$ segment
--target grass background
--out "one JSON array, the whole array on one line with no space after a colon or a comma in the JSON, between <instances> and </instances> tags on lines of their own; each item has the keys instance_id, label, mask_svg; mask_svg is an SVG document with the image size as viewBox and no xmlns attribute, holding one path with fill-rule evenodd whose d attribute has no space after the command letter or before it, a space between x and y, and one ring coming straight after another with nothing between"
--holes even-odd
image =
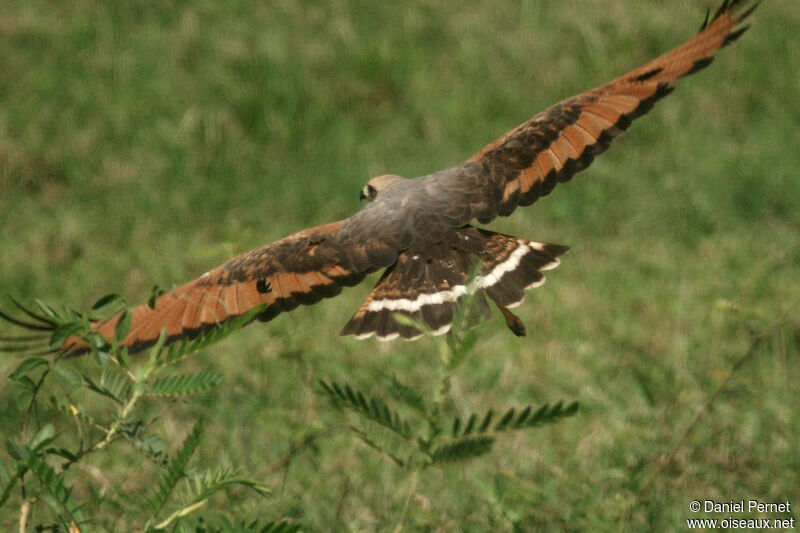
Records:
<instances>
[{"instance_id":1,"label":"grass background","mask_svg":"<svg viewBox=\"0 0 800 533\"><path fill-rule=\"evenodd\" d=\"M791 330L781 330L739 371L662 472L655 469L758 333L800 297L800 44L800 7L795 0L768 0L752 16L753 28L704 72L680 82L678 89L583 173L531 208L490 224L494 230L573 246L562 264L519 310L530 335L517 340L496 316L453 384L453 398L462 411L566 399L581 401L580 415L550 428L500 440L491 456L463 467L425 471L403 517L412 480L345 432L335 430L279 468L275 464L304 434L341 421L312 390L316 379L345 379L368 388L386 372L423 387L430 385L435 346L430 340L387 344L338 338L338 331L369 290L369 281L337 298L246 329L187 364L221 371L227 377L221 389L171 410L156 430L179 442L199 415L207 422L201 454L209 461L239 464L277 488L277 498L262 502L237 495L216 503L247 515L294 516L314 530L386 531L402 520L407 531L556 530L684 530L691 499L789 501L799 506L800 361ZM709 1L420 1L386 4L361 0L66 2L4 0L0 7L0 284L2 292L84 307L110 291L143 300L154 283L174 287L237 254L308 226L346 217L359 208L358 189L372 176L388 172L414 177L456 164L502 133L559 99L600 84L683 41L698 28ZM105 498L108 502L151 485L148 469L130 467L136 453L123 448L72 474L78 501ZM0 426L3 436L17 431L20 416L4 397ZM117 530L137 526L122 510L100 516L102 526ZM5 356L0 369L7 376L20 358Z\"/></svg>"}]
</instances>

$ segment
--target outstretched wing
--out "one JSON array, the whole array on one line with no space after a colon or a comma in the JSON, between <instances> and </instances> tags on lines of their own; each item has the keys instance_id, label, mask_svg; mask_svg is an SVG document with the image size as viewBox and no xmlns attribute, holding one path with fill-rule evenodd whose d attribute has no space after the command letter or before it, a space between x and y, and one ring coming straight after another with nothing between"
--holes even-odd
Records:
<instances>
[{"instance_id":1,"label":"outstretched wing","mask_svg":"<svg viewBox=\"0 0 800 533\"><path fill-rule=\"evenodd\" d=\"M343 287L357 284L369 273L394 263L397 251L376 241L357 243L343 240L338 232L342 221L305 230L234 258L194 280L160 296L153 307L141 305L133 309L131 327L127 336L120 344L127 347L130 353L138 352L156 343L162 329L166 328L168 342L195 338L203 332L229 321L261 305L266 309L256 317L262 321L270 320L280 313L339 294ZM58 350L69 356L79 355L89 351L89 345L72 336ZM93 329L108 339L113 337L118 320L118 316L93 325ZM32 325L16 320L17 325Z\"/></svg>"},{"instance_id":2,"label":"outstretched wing","mask_svg":"<svg viewBox=\"0 0 800 533\"><path fill-rule=\"evenodd\" d=\"M739 25L755 8L757 4L738 14L743 0L725 0L709 24L708 17L696 36L673 50L609 83L560 102L500 137L475 154L463 165L466 176L476 181L478 172L483 179L478 181L485 185L480 195L498 200L488 208L474 214L480 221L487 221L497 215L507 216L519 205L526 206L550 192L557 183L568 181L573 175L589 166L595 156L605 151L613 139L627 129L633 120L648 112L655 103L673 90L672 83L682 77L696 72L712 62L711 54L738 38L748 27Z\"/></svg>"}]
</instances>

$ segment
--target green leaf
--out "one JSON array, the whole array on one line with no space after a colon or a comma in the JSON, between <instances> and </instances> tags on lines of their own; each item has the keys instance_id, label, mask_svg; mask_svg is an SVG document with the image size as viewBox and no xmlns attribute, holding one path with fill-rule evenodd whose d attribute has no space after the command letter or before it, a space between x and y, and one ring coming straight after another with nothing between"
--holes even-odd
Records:
<instances>
[{"instance_id":1,"label":"green leaf","mask_svg":"<svg viewBox=\"0 0 800 533\"><path fill-rule=\"evenodd\" d=\"M117 352L117 360L120 367L127 370L130 366L130 361L128 347L124 346Z\"/></svg>"},{"instance_id":2,"label":"green leaf","mask_svg":"<svg viewBox=\"0 0 800 533\"><path fill-rule=\"evenodd\" d=\"M60 322L59 317L55 310L49 305L43 301L35 298L34 302L44 316L48 319L52 321L56 321Z\"/></svg>"},{"instance_id":3,"label":"green leaf","mask_svg":"<svg viewBox=\"0 0 800 533\"><path fill-rule=\"evenodd\" d=\"M454 437L458 436L461 423L461 419L458 417L456 417L453 422L452 427L451 435Z\"/></svg>"},{"instance_id":4,"label":"green leaf","mask_svg":"<svg viewBox=\"0 0 800 533\"><path fill-rule=\"evenodd\" d=\"M219 492L235 486L247 487L262 496L270 496L272 492L269 487L260 482L243 475L239 472L230 468L216 468L191 476L188 480L188 489L181 499L183 506L153 528L158 529L166 529L171 523L192 513L204 506L210 497Z\"/></svg>"},{"instance_id":5,"label":"green leaf","mask_svg":"<svg viewBox=\"0 0 800 533\"><path fill-rule=\"evenodd\" d=\"M55 432L53 424L46 424L32 437L28 444L28 448L35 451L47 445L53 441L55 437Z\"/></svg>"},{"instance_id":6,"label":"green leaf","mask_svg":"<svg viewBox=\"0 0 800 533\"><path fill-rule=\"evenodd\" d=\"M477 420L477 415L474 413L472 413L469 418L463 432L463 435L469 435L473 431L475 424Z\"/></svg>"},{"instance_id":7,"label":"green leaf","mask_svg":"<svg viewBox=\"0 0 800 533\"><path fill-rule=\"evenodd\" d=\"M32 391L36 389L36 385L34 381L30 379L27 375L16 376L13 380L10 377L9 379L13 384L23 389L28 391Z\"/></svg>"},{"instance_id":8,"label":"green leaf","mask_svg":"<svg viewBox=\"0 0 800 533\"><path fill-rule=\"evenodd\" d=\"M463 437L441 446L434 450L431 456L432 462L437 463L459 461L476 457L488 453L496 440L488 436L472 436L470 437Z\"/></svg>"},{"instance_id":9,"label":"green leaf","mask_svg":"<svg viewBox=\"0 0 800 533\"><path fill-rule=\"evenodd\" d=\"M57 327L53 332L50 338L49 348L54 350L59 349L70 336L72 336L83 329L83 324L80 322L68 322Z\"/></svg>"},{"instance_id":10,"label":"green leaf","mask_svg":"<svg viewBox=\"0 0 800 533\"><path fill-rule=\"evenodd\" d=\"M26 376L22 376L14 383L15 387L12 393L14 404L19 411L24 411L28 409L34 400L34 392L36 389L36 385Z\"/></svg>"},{"instance_id":11,"label":"green leaf","mask_svg":"<svg viewBox=\"0 0 800 533\"><path fill-rule=\"evenodd\" d=\"M108 353L111 348L107 340L101 333L93 332L89 334L89 340L92 347L96 351L103 352L102 358L103 356L106 360L108 357Z\"/></svg>"},{"instance_id":12,"label":"green leaf","mask_svg":"<svg viewBox=\"0 0 800 533\"><path fill-rule=\"evenodd\" d=\"M47 488L52 498L43 498L53 509L57 513L66 512L73 521L79 524L85 521L82 513L72 499L71 490L64 484L63 480L52 468L29 449L25 448L22 450L23 460L26 465L37 477L43 486Z\"/></svg>"},{"instance_id":13,"label":"green leaf","mask_svg":"<svg viewBox=\"0 0 800 533\"><path fill-rule=\"evenodd\" d=\"M572 416L577 413L578 407L578 402L573 402L565 407L563 403L560 401L551 406L544 404L532 415L528 419L521 423L515 424L515 427L533 427L547 423L552 423L560 419Z\"/></svg>"},{"instance_id":14,"label":"green leaf","mask_svg":"<svg viewBox=\"0 0 800 533\"><path fill-rule=\"evenodd\" d=\"M199 444L203 430L203 426L201 422L196 422L192 431L185 440L182 447L169 466L167 473L161 479L157 492L150 501L150 506L152 511L151 520L155 519L161 511L174 490L177 483L183 475L187 464Z\"/></svg>"},{"instance_id":15,"label":"green leaf","mask_svg":"<svg viewBox=\"0 0 800 533\"><path fill-rule=\"evenodd\" d=\"M24 475L28 468L23 464L18 462L17 458L12 455L12 459L14 459L16 464L14 474L10 476L3 474L3 482L0 486L2 490L0 493L0 507L1 509L10 496L12 491L15 486L17 481ZM8 472L4 462L0 460L3 466L2 468L4 472ZM7 442L7 447L10 449L10 442Z\"/></svg>"},{"instance_id":16,"label":"green leaf","mask_svg":"<svg viewBox=\"0 0 800 533\"><path fill-rule=\"evenodd\" d=\"M114 340L117 342L122 342L127 336L131 328L132 322L132 314L130 310L126 309L122 314L119 319L115 327L115 331Z\"/></svg>"},{"instance_id":17,"label":"green leaf","mask_svg":"<svg viewBox=\"0 0 800 533\"><path fill-rule=\"evenodd\" d=\"M79 458L75 454L70 451L63 448L50 448L47 452L52 455L55 455L66 459L71 462L76 462Z\"/></svg>"},{"instance_id":18,"label":"green leaf","mask_svg":"<svg viewBox=\"0 0 800 533\"><path fill-rule=\"evenodd\" d=\"M493 410L489 409L489 410L486 414L482 423L478 431L481 432L485 432L488 428L491 422L493 415Z\"/></svg>"},{"instance_id":19,"label":"green leaf","mask_svg":"<svg viewBox=\"0 0 800 533\"><path fill-rule=\"evenodd\" d=\"M405 385L398 380L394 375L385 379L389 386L389 390L396 399L420 413L427 418L429 417L427 402L422 395L415 389Z\"/></svg>"},{"instance_id":20,"label":"green leaf","mask_svg":"<svg viewBox=\"0 0 800 533\"><path fill-rule=\"evenodd\" d=\"M82 384L81 374L71 366L62 362L58 362L54 367L54 374L57 380L70 391L74 391L80 388Z\"/></svg>"},{"instance_id":21,"label":"green leaf","mask_svg":"<svg viewBox=\"0 0 800 533\"><path fill-rule=\"evenodd\" d=\"M320 384L323 390L337 407L342 406L348 408L389 429L408 440L414 440L410 424L389 407L383 400L376 398L367 399L363 393L355 390L348 384L341 386L335 382L328 384L320 379Z\"/></svg>"},{"instance_id":22,"label":"green leaf","mask_svg":"<svg viewBox=\"0 0 800 533\"><path fill-rule=\"evenodd\" d=\"M119 373L110 366L106 366L101 374L100 382L96 383L88 374L84 373L82 375L84 382L90 390L107 397L121 404L125 403L129 397L133 384L132 380L127 375Z\"/></svg>"},{"instance_id":23,"label":"green leaf","mask_svg":"<svg viewBox=\"0 0 800 533\"><path fill-rule=\"evenodd\" d=\"M4 486L11 481L11 474L4 460L0 459L0 486Z\"/></svg>"},{"instance_id":24,"label":"green leaf","mask_svg":"<svg viewBox=\"0 0 800 533\"><path fill-rule=\"evenodd\" d=\"M223 377L220 373L208 371L202 371L194 374L189 374L164 377L155 379L151 385L145 389L145 394L160 396L183 396L206 391L217 387L222 383Z\"/></svg>"},{"instance_id":25,"label":"green leaf","mask_svg":"<svg viewBox=\"0 0 800 533\"><path fill-rule=\"evenodd\" d=\"M32 370L41 366L49 367L49 361L41 357L36 356L34 357L30 357L22 361L12 373L8 377L8 379L16 381L17 378L26 374Z\"/></svg>"},{"instance_id":26,"label":"green leaf","mask_svg":"<svg viewBox=\"0 0 800 533\"><path fill-rule=\"evenodd\" d=\"M40 357L32 357L23 361L7 379L12 386L11 391L15 406L21 411L28 409L34 399L34 395L37 388L37 383L32 380L27 374L42 366L49 367L49 362ZM36 379L41 381L41 376ZM49 371L45 369L45 374Z\"/></svg>"},{"instance_id":27,"label":"green leaf","mask_svg":"<svg viewBox=\"0 0 800 533\"><path fill-rule=\"evenodd\" d=\"M120 305L125 305L125 298L118 294L113 293L111 294L107 294L96 301L91 308L91 312L101 315L105 314L110 308Z\"/></svg>"},{"instance_id":28,"label":"green leaf","mask_svg":"<svg viewBox=\"0 0 800 533\"><path fill-rule=\"evenodd\" d=\"M515 426L519 426L525 423L529 416L532 410L531 405L527 405L518 415L517 419L514 423Z\"/></svg>"},{"instance_id":29,"label":"green leaf","mask_svg":"<svg viewBox=\"0 0 800 533\"><path fill-rule=\"evenodd\" d=\"M22 461L24 456L24 452L23 448L14 441L8 440L6 443L6 447L10 457L17 461Z\"/></svg>"},{"instance_id":30,"label":"green leaf","mask_svg":"<svg viewBox=\"0 0 800 533\"><path fill-rule=\"evenodd\" d=\"M515 410L512 406L506 413L495 426L495 430L501 430L505 428L510 423L513 418L515 414Z\"/></svg>"},{"instance_id":31,"label":"green leaf","mask_svg":"<svg viewBox=\"0 0 800 533\"><path fill-rule=\"evenodd\" d=\"M189 485L188 496L185 500L191 502L196 502L207 498L222 490L235 486L243 486L253 490L262 497L272 496L272 491L267 485L246 476L234 469L218 467L190 477Z\"/></svg>"},{"instance_id":32,"label":"green leaf","mask_svg":"<svg viewBox=\"0 0 800 533\"><path fill-rule=\"evenodd\" d=\"M578 409L577 401L565 406L562 401L552 405L544 404L533 413L530 405L521 410L518 415L515 408L508 409L498 422L492 428L493 410L488 410L481 423L477 425L478 418L475 413L471 414L465 427L461 430L461 422L459 418L453 419L452 432L453 437L467 436L474 432L476 434L485 433L493 431L501 431L531 428L549 423L553 423L561 419L574 415Z\"/></svg>"}]
</instances>

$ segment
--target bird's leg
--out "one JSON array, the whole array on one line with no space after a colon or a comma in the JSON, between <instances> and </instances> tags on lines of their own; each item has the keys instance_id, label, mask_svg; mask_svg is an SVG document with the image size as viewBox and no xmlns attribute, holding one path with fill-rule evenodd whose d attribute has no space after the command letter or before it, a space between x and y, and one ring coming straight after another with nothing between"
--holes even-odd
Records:
<instances>
[{"instance_id":1,"label":"bird's leg","mask_svg":"<svg viewBox=\"0 0 800 533\"><path fill-rule=\"evenodd\" d=\"M511 312L508 308L498 305L498 306L504 317L507 325L514 335L522 337L526 335L526 329L523 323L520 318Z\"/></svg>"}]
</instances>

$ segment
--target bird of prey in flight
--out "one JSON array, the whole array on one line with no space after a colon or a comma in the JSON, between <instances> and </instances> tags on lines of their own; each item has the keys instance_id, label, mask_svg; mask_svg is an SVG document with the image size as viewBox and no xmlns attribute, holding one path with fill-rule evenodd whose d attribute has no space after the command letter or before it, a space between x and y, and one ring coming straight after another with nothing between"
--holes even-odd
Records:
<instances>
[{"instance_id":1,"label":"bird of prey in flight","mask_svg":"<svg viewBox=\"0 0 800 533\"><path fill-rule=\"evenodd\" d=\"M556 266L567 247L510 236L472 226L473 220L485 225L499 215L508 216L519 206L528 206L588 166L619 135L673 90L673 82L706 67L713 59L712 54L738 38L748 28L741 23L757 5L744 9L744 0L725 0L713 16L707 16L699 33L671 51L603 85L561 101L499 137L457 166L412 179L387 174L371 179L360 192L370 202L349 218L304 230L234 258L190 282L162 295L151 305L144 304L132 309L131 328L120 344L133 353L154 345L164 328L169 342L193 338L263 304L264 308L256 318L265 322L284 312L339 294L343 287L356 285L372 272L384 270L378 282L340 333L362 339L373 335L382 340L418 338L423 333L406 321L395 321L395 313L407 315L437 335L450 330L457 301L470 293L482 314L489 313L488 297L502 312L511 331L520 336L526 332L521 320L508 310L521 303L527 289L542 285L545 271ZM43 331L54 324L27 311L30 316L23 319L2 313L3 319ZM89 352L87 342L70 336L58 350L68 356ZM92 324L94 330L107 338L113 337L119 316Z\"/></svg>"}]
</instances>

